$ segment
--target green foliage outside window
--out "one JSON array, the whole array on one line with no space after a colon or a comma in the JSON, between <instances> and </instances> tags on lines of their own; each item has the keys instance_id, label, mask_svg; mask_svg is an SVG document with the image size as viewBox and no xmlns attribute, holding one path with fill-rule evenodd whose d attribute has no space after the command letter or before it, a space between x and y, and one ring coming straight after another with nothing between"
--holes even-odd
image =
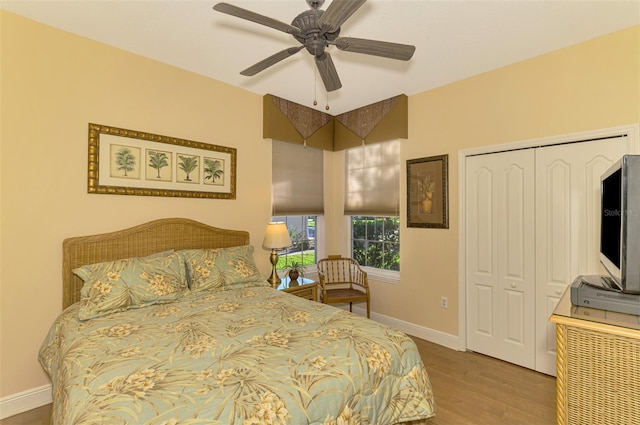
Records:
<instances>
[{"instance_id":1,"label":"green foliage outside window","mask_svg":"<svg viewBox=\"0 0 640 425\"><path fill-rule=\"evenodd\" d=\"M382 269L396 271L400 271L399 242L399 238L400 222L399 217L372 217L354 216L351 218L352 226L352 257L358 261L361 265Z\"/></svg>"},{"instance_id":2,"label":"green foliage outside window","mask_svg":"<svg viewBox=\"0 0 640 425\"><path fill-rule=\"evenodd\" d=\"M283 270L289 268L292 263L295 262L302 264L304 266L314 265L316 262L315 257L315 253L312 252L303 254L299 252L297 253L291 253L284 255L278 257L277 270Z\"/></svg>"},{"instance_id":3,"label":"green foliage outside window","mask_svg":"<svg viewBox=\"0 0 640 425\"><path fill-rule=\"evenodd\" d=\"M277 217L272 217L272 221L280 221L285 223L292 242L292 246L280 252L276 269L281 270L288 269L294 261L304 266L314 265L316 261L316 216L279 216Z\"/></svg>"}]
</instances>

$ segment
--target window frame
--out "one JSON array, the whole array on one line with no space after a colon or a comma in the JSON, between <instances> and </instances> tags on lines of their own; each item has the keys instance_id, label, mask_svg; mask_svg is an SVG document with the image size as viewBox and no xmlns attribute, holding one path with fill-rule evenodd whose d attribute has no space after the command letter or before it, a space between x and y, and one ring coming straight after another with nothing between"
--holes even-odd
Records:
<instances>
[{"instance_id":1,"label":"window frame","mask_svg":"<svg viewBox=\"0 0 640 425\"><path fill-rule=\"evenodd\" d=\"M271 217L271 221L277 221L284 222L288 230L287 218L292 217L292 218L303 217L309 218L310 217L315 217L315 235L313 239L314 241L314 257L315 263L303 266L306 273L314 273L317 269L317 261L321 258L321 249L319 239L319 235L322 234L320 221L321 215L302 214L300 215L280 215ZM288 247L278 252L278 258L285 257L291 254ZM288 262L285 262L285 268L276 270L281 273L289 268Z\"/></svg>"},{"instance_id":2,"label":"window frame","mask_svg":"<svg viewBox=\"0 0 640 425\"><path fill-rule=\"evenodd\" d=\"M399 284L400 282L401 271L397 271L377 268L374 267L361 265L362 269L366 271L370 279L380 282L392 284ZM349 255L353 255L352 220L353 216L349 215L344 216L344 226L346 230L344 234L348 235L345 241ZM399 226L399 232L401 229L401 222ZM400 218L400 216L394 216Z\"/></svg>"}]
</instances>

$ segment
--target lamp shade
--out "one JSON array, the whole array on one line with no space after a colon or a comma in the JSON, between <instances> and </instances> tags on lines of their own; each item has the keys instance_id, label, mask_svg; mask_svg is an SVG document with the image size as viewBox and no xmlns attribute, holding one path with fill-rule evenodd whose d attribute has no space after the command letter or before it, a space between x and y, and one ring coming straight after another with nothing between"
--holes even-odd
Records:
<instances>
[{"instance_id":1,"label":"lamp shade","mask_svg":"<svg viewBox=\"0 0 640 425\"><path fill-rule=\"evenodd\" d=\"M267 226L262 246L266 249L280 249L288 247L292 245L292 243L285 223L281 222L270 222Z\"/></svg>"}]
</instances>

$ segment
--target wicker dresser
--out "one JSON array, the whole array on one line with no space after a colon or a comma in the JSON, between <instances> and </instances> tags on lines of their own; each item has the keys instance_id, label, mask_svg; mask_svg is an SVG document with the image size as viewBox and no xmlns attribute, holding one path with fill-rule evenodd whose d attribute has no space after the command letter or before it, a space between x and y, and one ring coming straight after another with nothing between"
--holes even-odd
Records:
<instances>
[{"instance_id":1,"label":"wicker dresser","mask_svg":"<svg viewBox=\"0 0 640 425\"><path fill-rule=\"evenodd\" d=\"M557 423L574 425L583 424L604 425L609 424L640 425L640 316L630 315L571 305L569 286L554 311L550 320L556 324L557 370Z\"/></svg>"}]
</instances>

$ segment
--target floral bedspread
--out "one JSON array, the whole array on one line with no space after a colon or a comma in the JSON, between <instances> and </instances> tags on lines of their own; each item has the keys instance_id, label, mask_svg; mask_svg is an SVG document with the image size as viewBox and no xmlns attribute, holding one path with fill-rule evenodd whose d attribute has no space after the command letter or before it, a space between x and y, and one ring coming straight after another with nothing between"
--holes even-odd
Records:
<instances>
[{"instance_id":1,"label":"floral bedspread","mask_svg":"<svg viewBox=\"0 0 640 425\"><path fill-rule=\"evenodd\" d=\"M40 361L53 382L53 424L145 424L152 425L189 424L378 424L383 425L428 418L434 415L434 403L429 379L414 342L401 332L342 310L263 287L191 295L176 302L129 310L84 321L78 320L78 304L71 306L54 323L40 350Z\"/></svg>"}]
</instances>

